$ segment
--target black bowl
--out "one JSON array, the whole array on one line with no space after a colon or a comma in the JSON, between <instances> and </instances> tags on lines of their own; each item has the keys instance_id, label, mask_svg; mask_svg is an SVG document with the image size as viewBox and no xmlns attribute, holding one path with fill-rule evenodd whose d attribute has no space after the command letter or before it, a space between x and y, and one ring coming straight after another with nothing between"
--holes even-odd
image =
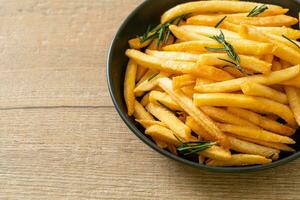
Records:
<instances>
[{"instance_id":1,"label":"black bowl","mask_svg":"<svg viewBox=\"0 0 300 200\"><path fill-rule=\"evenodd\" d=\"M154 25L159 24L160 16L168 9L178 4L192 1L190 0L147 0L136 8L127 18L122 24L114 38L109 52L107 64L107 79L110 93L114 104L119 114L128 127L132 130L134 134L138 137L145 143L158 152L168 157L180 162L197 168L220 172L246 172L262 170L278 166L293 160L300 156L300 146L296 145L293 147L298 151L293 154L282 154L281 159L270 164L244 167L212 167L196 163L174 155L166 150L160 148L149 138L143 133L144 129L140 125L135 122L134 118L128 116L123 96L123 84L125 71L128 59L125 55L125 50L130 47L128 45L128 40L136 36L144 33L149 24ZM257 2L275 4L291 9L288 14L298 18L298 13L300 9L300 0L254 0ZM300 142L300 138L294 138L295 140ZM299 132L294 135L299 135Z\"/></svg>"}]
</instances>

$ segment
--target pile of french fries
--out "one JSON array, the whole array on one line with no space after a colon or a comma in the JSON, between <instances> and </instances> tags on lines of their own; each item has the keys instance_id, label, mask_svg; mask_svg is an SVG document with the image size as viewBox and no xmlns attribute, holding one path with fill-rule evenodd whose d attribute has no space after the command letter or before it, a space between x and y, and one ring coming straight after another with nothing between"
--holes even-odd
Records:
<instances>
[{"instance_id":1,"label":"pile of french fries","mask_svg":"<svg viewBox=\"0 0 300 200\"><path fill-rule=\"evenodd\" d=\"M296 144L292 137L300 124L300 42L296 41L300 38L300 31L290 27L298 23L298 19L287 15L288 9L275 5L263 5L258 3L237 1L197 1L178 5L165 12L161 18L161 25L177 16L188 14L186 19L169 24L164 30L170 30L168 33L161 31L160 36L143 42L141 37L129 40L130 49L125 52L129 59L125 76L124 87L124 96L129 116L134 116L137 122L145 128L145 134L151 137L159 147L167 149L174 154L178 154L177 148L183 144L204 141L215 141L212 146L196 153L200 163L212 166L240 166L266 164L278 159L280 151L291 152L296 151L288 144ZM231 58L226 51L212 52L208 48L224 48L224 46L212 38L220 33L224 35L226 42L231 45L239 57L239 65L244 71L239 70ZM248 13L263 6L268 8L255 16L249 17ZM158 42L163 34L169 34L165 42Z\"/></svg>"}]
</instances>

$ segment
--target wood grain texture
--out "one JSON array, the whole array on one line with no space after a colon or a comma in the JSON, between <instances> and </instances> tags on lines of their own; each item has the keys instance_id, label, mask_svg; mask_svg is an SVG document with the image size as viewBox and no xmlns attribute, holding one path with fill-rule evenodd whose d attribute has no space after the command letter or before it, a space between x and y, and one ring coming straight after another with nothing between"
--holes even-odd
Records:
<instances>
[{"instance_id":1,"label":"wood grain texture","mask_svg":"<svg viewBox=\"0 0 300 200\"><path fill-rule=\"evenodd\" d=\"M107 89L105 77L105 66L107 50L114 33L122 20L143 0L4 0L0 4L0 155L0 199L16 200L67 199L145 199L199 199L203 200L218 199L299 199L300 173L298 169L299 160L284 166L261 172L245 174L218 174L199 170L188 167L164 157L153 151L132 134L120 119L112 105Z\"/></svg>"}]
</instances>

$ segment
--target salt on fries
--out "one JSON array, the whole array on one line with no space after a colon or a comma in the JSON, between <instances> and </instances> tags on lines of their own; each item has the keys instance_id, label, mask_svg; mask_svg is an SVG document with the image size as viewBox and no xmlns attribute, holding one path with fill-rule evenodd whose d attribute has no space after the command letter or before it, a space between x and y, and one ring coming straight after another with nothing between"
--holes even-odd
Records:
<instances>
[{"instance_id":1,"label":"salt on fries","mask_svg":"<svg viewBox=\"0 0 300 200\"><path fill-rule=\"evenodd\" d=\"M300 59L300 30L290 27L298 23L298 19L287 15L288 9L275 5L238 1L194 1L175 6L162 15L160 25L153 29L148 29L144 35L129 40L129 48L125 53L129 58L124 81L124 97L129 116L133 115L136 122L145 128L145 132L159 147L164 148L177 155L182 156L188 159L187 155L196 154L199 159L199 163L211 166L240 166L266 164L280 158L280 151L296 152L290 145L296 142L291 138L300 124Z\"/></svg>"}]
</instances>

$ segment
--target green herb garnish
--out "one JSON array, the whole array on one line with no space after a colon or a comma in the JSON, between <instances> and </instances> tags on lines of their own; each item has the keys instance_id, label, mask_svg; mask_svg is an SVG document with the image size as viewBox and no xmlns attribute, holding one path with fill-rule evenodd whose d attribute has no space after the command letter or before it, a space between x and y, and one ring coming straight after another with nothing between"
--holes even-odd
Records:
<instances>
[{"instance_id":1,"label":"green herb garnish","mask_svg":"<svg viewBox=\"0 0 300 200\"><path fill-rule=\"evenodd\" d=\"M183 15L182 15L175 17L164 23L159 25L152 29L151 29L150 25L147 29L146 33L141 37L140 42L143 43L147 41L152 41L155 39L157 39L157 46L158 46L162 43L166 44L171 34L171 32L168 27L176 22L176 26L177 25L182 21L186 19L190 14L185 14Z\"/></svg>"},{"instance_id":2,"label":"green herb garnish","mask_svg":"<svg viewBox=\"0 0 300 200\"><path fill-rule=\"evenodd\" d=\"M258 15L268 9L268 6L265 4L264 4L259 7L257 6L252 9L247 16L248 17L254 17Z\"/></svg>"},{"instance_id":3,"label":"green herb garnish","mask_svg":"<svg viewBox=\"0 0 300 200\"><path fill-rule=\"evenodd\" d=\"M181 144L178 148L177 146L177 151L184 155L185 156L193 154L196 154L205 150L217 144L217 142L206 141L192 142L184 142L181 140L174 134L174 135L176 138Z\"/></svg>"},{"instance_id":4,"label":"green herb garnish","mask_svg":"<svg viewBox=\"0 0 300 200\"><path fill-rule=\"evenodd\" d=\"M220 35L216 35L211 37L212 39L216 40L216 41L224 46L223 48L213 48L205 47L208 51L213 52L226 52L228 56L231 60L232 61L228 60L219 58L219 59L227 62L231 64L237 69L243 73L246 73L244 69L240 66L240 58L236 52L235 51L233 47L230 43L225 40L225 37L222 31L220 31Z\"/></svg>"},{"instance_id":5,"label":"green herb garnish","mask_svg":"<svg viewBox=\"0 0 300 200\"><path fill-rule=\"evenodd\" d=\"M213 27L218 28L221 24L227 17L228 16L226 16L225 16Z\"/></svg>"},{"instance_id":6,"label":"green herb garnish","mask_svg":"<svg viewBox=\"0 0 300 200\"><path fill-rule=\"evenodd\" d=\"M296 42L284 35L281 36L286 39L300 49L300 47Z\"/></svg>"}]
</instances>

